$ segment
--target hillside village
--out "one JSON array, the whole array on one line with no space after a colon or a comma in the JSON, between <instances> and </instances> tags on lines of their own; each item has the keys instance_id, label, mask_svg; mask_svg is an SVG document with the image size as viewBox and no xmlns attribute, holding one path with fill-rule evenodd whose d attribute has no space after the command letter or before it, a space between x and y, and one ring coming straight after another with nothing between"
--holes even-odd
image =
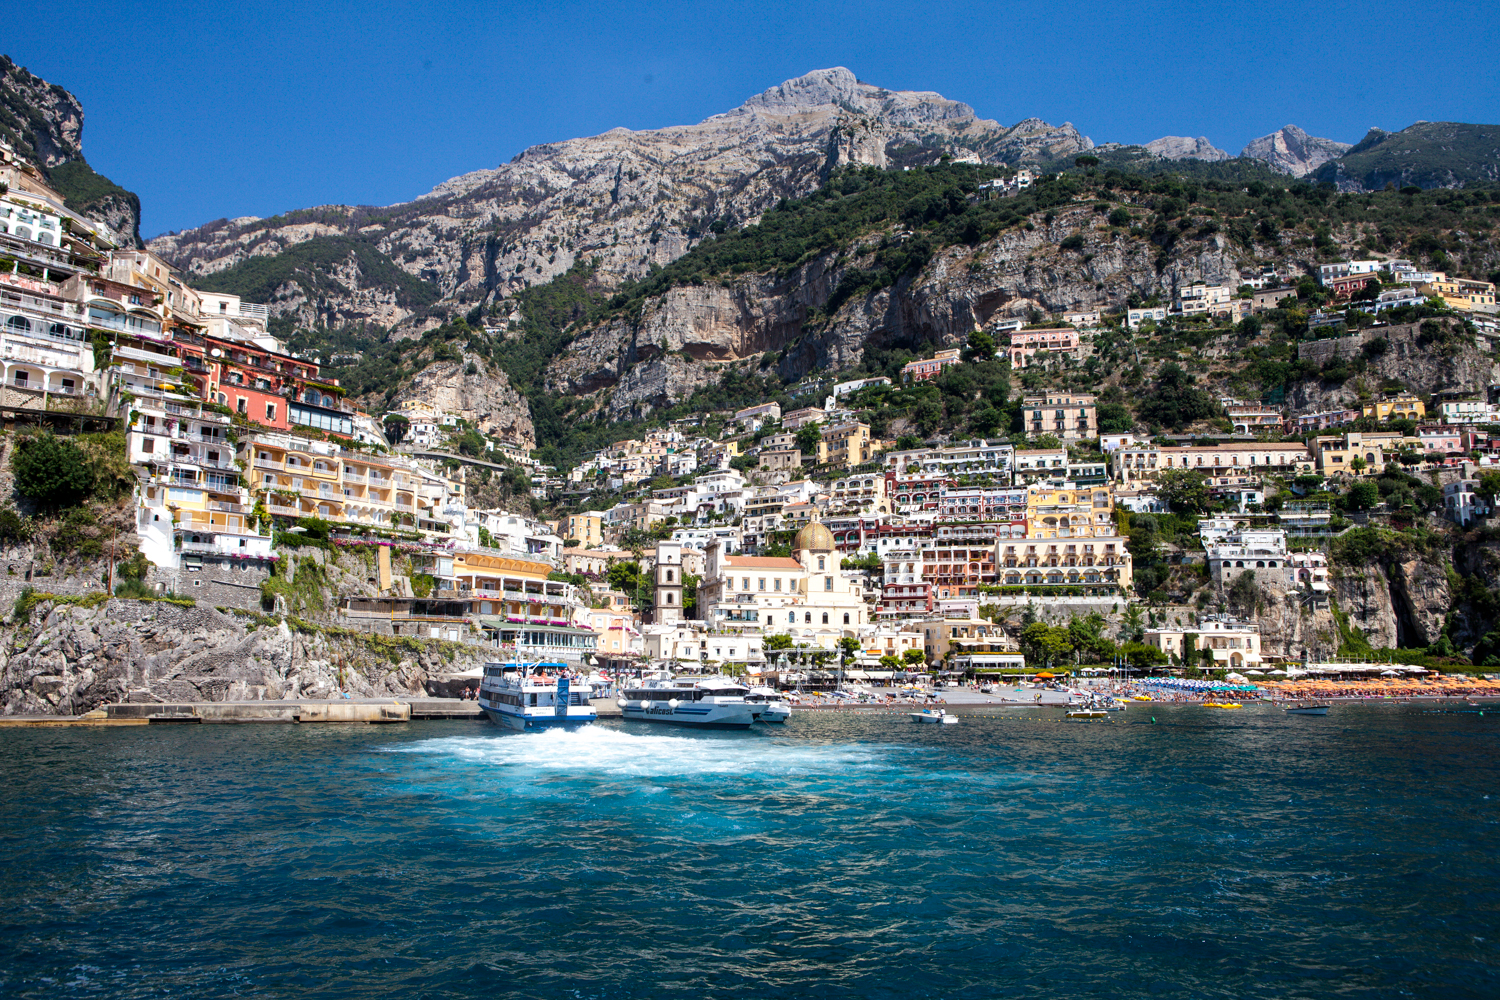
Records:
<instances>
[{"instance_id":1,"label":"hillside village","mask_svg":"<svg viewBox=\"0 0 1500 1000\"><path fill-rule=\"evenodd\" d=\"M0 212L5 372L0 410L13 434L12 465L36 453L67 464L76 435L108 438L128 465L129 531L115 537L106 587L122 562L119 594L184 598L248 614L309 614L351 631L441 640L619 670L669 663L830 686L835 669L872 680L916 673L969 679L1083 665L1246 673L1342 656L1462 665L1464 652L1445 634L1373 648L1340 607L1339 580L1371 540L1400 531L1455 532L1487 523L1500 485L1500 385L1449 385L1418 393L1389 378L1334 410L1210 395L1173 359L1136 385L1133 415L1113 382L1097 393L1068 387L1105 344L1152 345L1203 328L1254 341L1261 317L1296 306L1307 313L1301 352L1341 366L1424 352L1492 351L1497 311L1494 285L1380 257L1323 264L1315 281L1268 267L1240 287L1187 283L1170 302L991 321L960 346L928 351L887 376L808 376L777 401L677 418L599 450L567 469L542 465L516 431L479 433L473 415L415 395L386 413L362 413L335 377L270 333L267 306L193 288L166 261L70 211L35 169L6 149ZM961 384L974 373L997 402L988 437L968 438L902 401ZM35 470L16 483L36 518L9 515L12 536L31 536L60 505L56 483L25 495ZM44 583L33 560L25 582Z\"/></svg>"}]
</instances>

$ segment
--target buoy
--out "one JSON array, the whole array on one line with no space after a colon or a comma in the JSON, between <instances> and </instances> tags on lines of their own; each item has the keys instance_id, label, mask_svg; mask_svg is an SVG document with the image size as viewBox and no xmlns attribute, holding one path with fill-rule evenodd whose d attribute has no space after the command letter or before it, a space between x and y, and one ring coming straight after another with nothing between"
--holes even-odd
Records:
<instances>
[{"instance_id":1,"label":"buoy","mask_svg":"<svg viewBox=\"0 0 1500 1000\"><path fill-rule=\"evenodd\" d=\"M1154 724L1156 721L1154 716L1152 717L1151 718L1151 722Z\"/></svg>"}]
</instances>

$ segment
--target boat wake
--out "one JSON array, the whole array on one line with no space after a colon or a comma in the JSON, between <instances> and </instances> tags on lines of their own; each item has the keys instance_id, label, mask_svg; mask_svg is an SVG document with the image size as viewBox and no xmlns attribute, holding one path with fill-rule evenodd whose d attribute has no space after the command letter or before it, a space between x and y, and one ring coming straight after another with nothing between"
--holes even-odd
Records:
<instances>
[{"instance_id":1,"label":"boat wake","mask_svg":"<svg viewBox=\"0 0 1500 1000\"><path fill-rule=\"evenodd\" d=\"M889 766L880 746L828 744L770 738L752 739L668 733L631 733L598 725L576 729L447 737L379 748L379 752L434 755L490 767L514 767L543 774L654 778L742 774L749 770L762 775L803 776L834 775L853 769L865 770Z\"/></svg>"}]
</instances>

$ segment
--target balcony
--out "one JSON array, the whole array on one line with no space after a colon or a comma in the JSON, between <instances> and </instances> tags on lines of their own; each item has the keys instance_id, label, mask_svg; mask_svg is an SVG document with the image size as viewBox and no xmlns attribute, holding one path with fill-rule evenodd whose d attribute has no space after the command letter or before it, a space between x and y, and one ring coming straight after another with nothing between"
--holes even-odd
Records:
<instances>
[{"instance_id":1,"label":"balcony","mask_svg":"<svg viewBox=\"0 0 1500 1000\"><path fill-rule=\"evenodd\" d=\"M284 469L284 464L279 461L257 458L254 462L254 467L259 469L281 471Z\"/></svg>"}]
</instances>

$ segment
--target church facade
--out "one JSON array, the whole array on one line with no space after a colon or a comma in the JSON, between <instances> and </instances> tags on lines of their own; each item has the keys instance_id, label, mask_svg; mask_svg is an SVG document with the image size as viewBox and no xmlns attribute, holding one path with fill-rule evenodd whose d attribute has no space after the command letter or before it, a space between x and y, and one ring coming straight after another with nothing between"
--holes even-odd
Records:
<instances>
[{"instance_id":1,"label":"church facade","mask_svg":"<svg viewBox=\"0 0 1500 1000\"><path fill-rule=\"evenodd\" d=\"M861 598L856 585L839 571L840 557L829 529L815 519L799 531L794 542L795 558L730 556L716 539L706 551L705 573L697 588L700 615L717 628L732 630L758 630L767 635L788 634L797 646L836 649L840 637L858 637L871 620L871 611Z\"/></svg>"}]
</instances>

